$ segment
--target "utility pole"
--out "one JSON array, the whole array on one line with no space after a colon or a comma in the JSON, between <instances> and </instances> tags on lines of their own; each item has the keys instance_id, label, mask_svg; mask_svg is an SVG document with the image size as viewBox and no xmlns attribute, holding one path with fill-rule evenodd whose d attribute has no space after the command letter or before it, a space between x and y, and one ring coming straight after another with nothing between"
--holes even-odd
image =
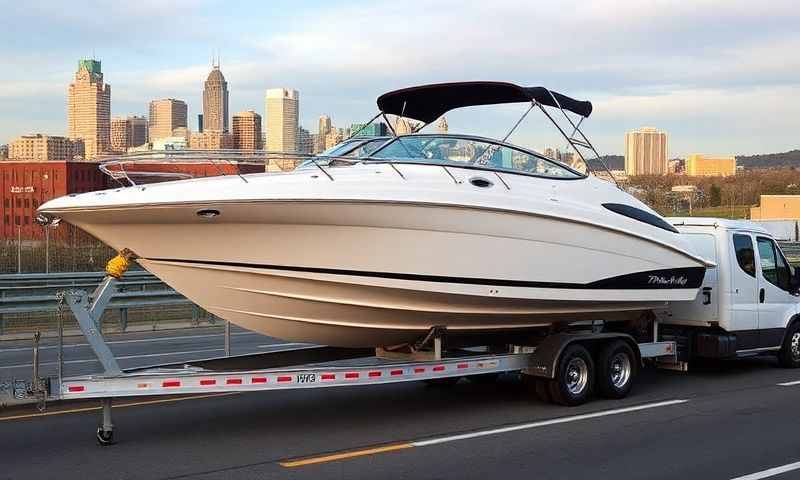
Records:
<instances>
[{"instance_id":1,"label":"utility pole","mask_svg":"<svg viewBox=\"0 0 800 480\"><path fill-rule=\"evenodd\" d=\"M17 250L18 264L18 273L21 273L21 263L22 265L21 258L21 226L18 225L18 246Z\"/></svg>"}]
</instances>

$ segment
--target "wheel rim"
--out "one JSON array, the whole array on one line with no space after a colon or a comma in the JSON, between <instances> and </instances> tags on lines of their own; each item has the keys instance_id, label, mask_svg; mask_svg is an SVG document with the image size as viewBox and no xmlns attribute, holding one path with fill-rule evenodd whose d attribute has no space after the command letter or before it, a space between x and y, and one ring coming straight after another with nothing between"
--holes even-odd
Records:
<instances>
[{"instance_id":1,"label":"wheel rim","mask_svg":"<svg viewBox=\"0 0 800 480\"><path fill-rule=\"evenodd\" d=\"M610 367L610 378L612 385L616 388L623 388L628 382L631 376L631 372L632 370L630 358L624 353L621 352L614 355L611 360Z\"/></svg>"},{"instance_id":2,"label":"wheel rim","mask_svg":"<svg viewBox=\"0 0 800 480\"><path fill-rule=\"evenodd\" d=\"M570 360L565 371L567 390L574 395L579 395L584 391L588 383L589 375L589 369L587 363L582 358L576 357Z\"/></svg>"},{"instance_id":3,"label":"wheel rim","mask_svg":"<svg viewBox=\"0 0 800 480\"><path fill-rule=\"evenodd\" d=\"M793 360L800 360L800 331L793 333L791 340L790 347L791 355Z\"/></svg>"}]
</instances>

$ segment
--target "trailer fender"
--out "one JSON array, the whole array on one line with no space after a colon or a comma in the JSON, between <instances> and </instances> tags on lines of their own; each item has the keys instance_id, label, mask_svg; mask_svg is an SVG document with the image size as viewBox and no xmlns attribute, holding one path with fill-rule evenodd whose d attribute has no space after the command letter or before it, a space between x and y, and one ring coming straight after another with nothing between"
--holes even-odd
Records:
<instances>
[{"instance_id":1,"label":"trailer fender","mask_svg":"<svg viewBox=\"0 0 800 480\"><path fill-rule=\"evenodd\" d=\"M537 346L531 357L530 366L523 370L524 374L542 378L551 379L555 378L557 365L562 352L570 345L574 343L580 343L593 354L603 345L612 340L619 339L628 343L636 356L636 365L641 364L641 353L635 340L628 334L614 332L602 333L585 332L587 333L560 333L549 336Z\"/></svg>"}]
</instances>

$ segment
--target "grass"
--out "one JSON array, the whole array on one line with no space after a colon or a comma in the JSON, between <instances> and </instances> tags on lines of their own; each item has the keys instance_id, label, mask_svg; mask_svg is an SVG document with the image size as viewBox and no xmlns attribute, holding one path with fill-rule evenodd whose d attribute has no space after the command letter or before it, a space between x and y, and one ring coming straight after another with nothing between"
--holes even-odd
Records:
<instances>
[{"instance_id":1,"label":"grass","mask_svg":"<svg viewBox=\"0 0 800 480\"><path fill-rule=\"evenodd\" d=\"M675 211L666 210L659 212L667 216L683 216L706 217L711 217L731 219L745 219L749 218L751 205L735 205L733 206L726 206L699 208L693 208L691 216L688 211L689 210Z\"/></svg>"}]
</instances>

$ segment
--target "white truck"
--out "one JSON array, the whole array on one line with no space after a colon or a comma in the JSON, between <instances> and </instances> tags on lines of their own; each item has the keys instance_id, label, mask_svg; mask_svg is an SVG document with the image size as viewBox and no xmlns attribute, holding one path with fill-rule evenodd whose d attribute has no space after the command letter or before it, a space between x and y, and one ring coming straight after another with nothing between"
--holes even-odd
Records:
<instances>
[{"instance_id":1,"label":"white truck","mask_svg":"<svg viewBox=\"0 0 800 480\"><path fill-rule=\"evenodd\" d=\"M62 378L61 371L53 397L64 399L101 399L103 419L95 437L102 446L113 443L114 427L111 418L112 398L143 395L162 395L254 391L381 384L414 381L449 385L465 377L486 382L504 372L517 372L533 383L540 399L573 406L586 402L595 393L612 399L627 396L645 359L668 368L685 370L694 358L733 358L744 355L775 354L784 367L800 367L800 267L793 272L775 240L766 230L751 222L703 218L673 218L668 220L690 241L699 254L717 265L708 269L701 289L695 301L674 303L659 310L645 313L639 321L628 323L594 321L514 335L509 338L477 337L471 344L449 342L445 331L434 328L415 351L399 357L386 358L380 350L348 349L321 346L122 370L98 330L98 320L116 290L115 279L108 276L92 294L80 291L63 292L62 299L71 310L105 371L101 374Z\"/></svg>"},{"instance_id":2,"label":"white truck","mask_svg":"<svg viewBox=\"0 0 800 480\"><path fill-rule=\"evenodd\" d=\"M661 338L677 341L679 360L686 362L696 357L723 358L766 353L777 355L781 365L788 367L800 367L800 298L797 293L800 286L800 269L791 268L778 244L769 232L754 222L691 217L668 219L690 242L699 254L717 264L717 268L708 269L699 296L692 302L675 303L656 315L662 325Z\"/></svg>"}]
</instances>

